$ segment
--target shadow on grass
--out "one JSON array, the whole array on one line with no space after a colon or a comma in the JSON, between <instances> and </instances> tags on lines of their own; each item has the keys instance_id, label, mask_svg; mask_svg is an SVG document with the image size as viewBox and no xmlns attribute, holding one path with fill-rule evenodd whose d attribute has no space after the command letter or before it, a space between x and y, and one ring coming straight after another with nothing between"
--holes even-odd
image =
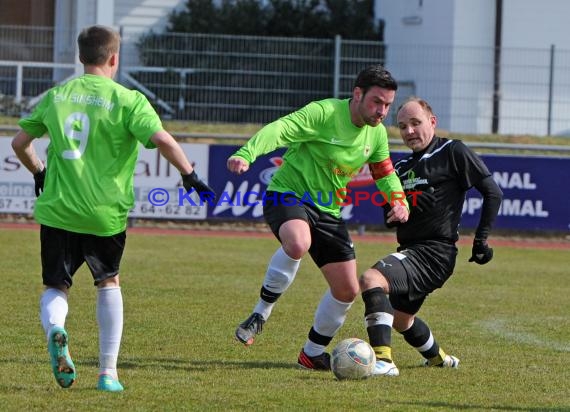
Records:
<instances>
[{"instance_id":1,"label":"shadow on grass","mask_svg":"<svg viewBox=\"0 0 570 412\"><path fill-rule=\"evenodd\" d=\"M570 411L570 407L546 407L542 406L532 407L505 406L499 405L488 406L467 404L461 404L446 402L398 402L391 401L389 405L400 405L408 407L412 410L420 410L424 408L443 408L447 410L486 410L509 411L532 412L553 412Z\"/></svg>"},{"instance_id":2,"label":"shadow on grass","mask_svg":"<svg viewBox=\"0 0 570 412\"><path fill-rule=\"evenodd\" d=\"M119 361L119 369L139 369L156 371L158 369L174 370L188 372L206 372L216 370L230 369L241 370L269 369L296 370L301 371L300 380L312 380L328 376L327 374L310 372L302 369L294 362L279 362L263 360L251 361L232 360L228 361L212 360L194 360L171 357L152 357L136 358L131 357ZM433 408L437 409L474 411L485 410L533 412L543 412L570 411L570 405L564 405L548 407L544 406L529 406L525 407L504 405L487 405L434 401L404 400L386 399L386 407L399 407L411 410L425 410ZM59 388L55 381L38 384L19 384L14 382L10 384L0 383L0 393L26 393L37 391L52 393L59 391L70 392L96 392L96 378L79 376L81 380L89 386L75 385L69 390ZM90 357L75 362L79 370L83 366L98 367L98 358ZM19 361L29 365L40 365L45 368L49 367L49 361L32 358ZM14 359L0 358L0 362L10 362ZM341 384L345 383L331 379ZM127 384L124 388L129 389Z\"/></svg>"},{"instance_id":3,"label":"shadow on grass","mask_svg":"<svg viewBox=\"0 0 570 412\"><path fill-rule=\"evenodd\" d=\"M146 358L136 359L131 358L127 359L119 360L119 369L152 368L152 369L161 368L184 370L204 370L226 368L235 369L298 369L296 363L290 362L279 362L263 360L251 361L232 361L215 359L213 360L194 360L175 358L158 358L144 357ZM97 360L88 360L88 362L81 362L88 365L92 363L96 366Z\"/></svg>"},{"instance_id":4,"label":"shadow on grass","mask_svg":"<svg viewBox=\"0 0 570 412\"><path fill-rule=\"evenodd\" d=\"M210 360L194 360L172 357L154 358L150 357L138 358L129 357L121 359L119 356L118 366L119 370L122 369L150 368L154 369L162 367L163 368L183 370L201 370L225 368L238 369L299 369L298 365L294 362L278 362L265 360L247 361L236 360L232 361L216 359ZM85 358L79 358L73 357L74 362L79 369L83 366L98 367L99 363L98 358L91 357ZM34 365L49 367L49 359L46 355L45 359L30 358L26 359L22 359L17 361L29 365ZM0 358L0 363L14 362L13 359L4 358Z\"/></svg>"}]
</instances>

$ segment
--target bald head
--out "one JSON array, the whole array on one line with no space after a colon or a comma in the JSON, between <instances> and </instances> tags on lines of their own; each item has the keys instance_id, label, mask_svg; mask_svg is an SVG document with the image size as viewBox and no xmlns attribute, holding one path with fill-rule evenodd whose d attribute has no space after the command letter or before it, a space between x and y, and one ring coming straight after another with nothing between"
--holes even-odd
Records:
<instances>
[{"instance_id":1,"label":"bald head","mask_svg":"<svg viewBox=\"0 0 570 412\"><path fill-rule=\"evenodd\" d=\"M424 150L429 144L434 137L437 120L430 105L424 100L416 97L414 97L405 101L399 108L397 114L397 122L401 137L406 146L409 147L412 151L417 152Z\"/></svg>"}]
</instances>

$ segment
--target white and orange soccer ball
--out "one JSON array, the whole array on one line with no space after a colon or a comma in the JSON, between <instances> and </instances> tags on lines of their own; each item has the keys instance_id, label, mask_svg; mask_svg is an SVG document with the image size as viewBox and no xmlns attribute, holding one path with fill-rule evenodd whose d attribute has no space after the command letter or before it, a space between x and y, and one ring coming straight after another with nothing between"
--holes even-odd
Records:
<instances>
[{"instance_id":1,"label":"white and orange soccer ball","mask_svg":"<svg viewBox=\"0 0 570 412\"><path fill-rule=\"evenodd\" d=\"M331 354L331 369L338 380L355 380L369 378L372 374L375 367L376 358L373 348L365 341L358 338L349 338L343 340L336 345Z\"/></svg>"}]
</instances>

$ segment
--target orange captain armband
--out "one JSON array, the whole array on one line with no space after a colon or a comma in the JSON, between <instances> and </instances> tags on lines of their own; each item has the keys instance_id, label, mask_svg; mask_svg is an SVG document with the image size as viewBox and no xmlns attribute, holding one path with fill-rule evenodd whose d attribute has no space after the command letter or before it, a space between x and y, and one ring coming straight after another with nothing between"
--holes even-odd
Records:
<instances>
[{"instance_id":1,"label":"orange captain armband","mask_svg":"<svg viewBox=\"0 0 570 412\"><path fill-rule=\"evenodd\" d=\"M388 158L380 162L370 163L369 167L372 177L375 181L383 178L394 172L394 168L391 160L392 159Z\"/></svg>"}]
</instances>

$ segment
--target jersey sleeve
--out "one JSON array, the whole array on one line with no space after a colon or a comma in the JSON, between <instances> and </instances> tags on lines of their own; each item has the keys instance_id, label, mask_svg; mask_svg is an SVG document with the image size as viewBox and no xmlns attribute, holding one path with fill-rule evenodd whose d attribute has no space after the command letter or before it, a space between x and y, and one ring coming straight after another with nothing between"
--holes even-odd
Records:
<instances>
[{"instance_id":1,"label":"jersey sleeve","mask_svg":"<svg viewBox=\"0 0 570 412\"><path fill-rule=\"evenodd\" d=\"M453 149L451 153L453 165L457 173L459 181L462 187L466 191L485 178L491 175L487 167L478 155L469 148L462 142L458 140L454 142Z\"/></svg>"},{"instance_id":2,"label":"jersey sleeve","mask_svg":"<svg viewBox=\"0 0 570 412\"><path fill-rule=\"evenodd\" d=\"M37 139L47 133L47 127L44 122L44 118L45 110L51 98L48 93L44 96L40 102L29 116L18 121L18 125L29 135Z\"/></svg>"},{"instance_id":3,"label":"jersey sleeve","mask_svg":"<svg viewBox=\"0 0 570 412\"><path fill-rule=\"evenodd\" d=\"M380 124L377 128L379 134L378 145L375 151L371 155L368 161L370 164L377 163L375 164L389 163L391 171L380 178L375 180L376 187L384 194L387 196L387 202L393 205L395 199L402 199L401 202L409 209L408 201L405 198L405 194L399 178L395 172L391 163L387 133L385 127Z\"/></svg>"},{"instance_id":4,"label":"jersey sleeve","mask_svg":"<svg viewBox=\"0 0 570 412\"><path fill-rule=\"evenodd\" d=\"M271 152L282 147L287 147L292 144L310 140L317 134L315 126L324 122L325 112L322 106L317 102L312 102L306 106L279 119L265 126L249 139L247 143L232 155L232 157L239 157L245 160L251 164L260 156Z\"/></svg>"},{"instance_id":5,"label":"jersey sleeve","mask_svg":"<svg viewBox=\"0 0 570 412\"><path fill-rule=\"evenodd\" d=\"M384 161L390 157L390 153L389 148L387 132L385 126L381 124L374 128L373 129L376 134L377 132L377 145L371 153L368 163L376 163Z\"/></svg>"},{"instance_id":6,"label":"jersey sleeve","mask_svg":"<svg viewBox=\"0 0 570 412\"><path fill-rule=\"evenodd\" d=\"M150 139L155 133L163 129L162 123L158 115L145 96L138 92L134 92L135 94L134 102L132 110L126 120L129 130L136 139L146 148L152 149L156 147Z\"/></svg>"},{"instance_id":7,"label":"jersey sleeve","mask_svg":"<svg viewBox=\"0 0 570 412\"><path fill-rule=\"evenodd\" d=\"M487 239L494 222L498 214L501 203L502 202L503 194L501 190L494 180L489 176L474 184L475 188L480 192L483 197L483 203L479 223L476 229L475 236L476 239Z\"/></svg>"},{"instance_id":8,"label":"jersey sleeve","mask_svg":"<svg viewBox=\"0 0 570 412\"><path fill-rule=\"evenodd\" d=\"M375 181L376 186L381 192L387 196L387 202L393 206L399 202L404 205L409 209L409 205L406 199L406 196L402 186L399 177L394 171L382 178Z\"/></svg>"}]
</instances>

